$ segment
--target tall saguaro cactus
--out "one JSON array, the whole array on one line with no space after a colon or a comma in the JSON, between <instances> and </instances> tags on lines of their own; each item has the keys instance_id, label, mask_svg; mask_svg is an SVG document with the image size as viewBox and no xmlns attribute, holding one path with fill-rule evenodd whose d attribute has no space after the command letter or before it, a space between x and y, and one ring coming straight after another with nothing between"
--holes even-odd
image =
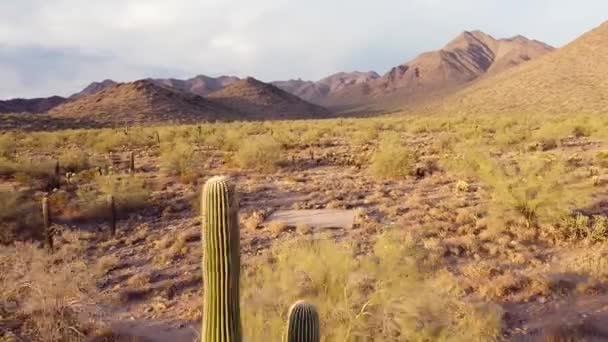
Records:
<instances>
[{"instance_id":1,"label":"tall saguaro cactus","mask_svg":"<svg viewBox=\"0 0 608 342\"><path fill-rule=\"evenodd\" d=\"M240 250L238 215L238 203L234 184L226 177L219 176L209 179L203 188L201 202L202 221L203 251L203 277L204 283L203 316L201 342L242 342L242 331L240 315Z\"/></svg>"},{"instance_id":2,"label":"tall saguaro cactus","mask_svg":"<svg viewBox=\"0 0 608 342\"><path fill-rule=\"evenodd\" d=\"M315 306L304 301L298 301L292 305L289 311L286 342L320 342L320 329L319 316Z\"/></svg>"},{"instance_id":3,"label":"tall saguaro cactus","mask_svg":"<svg viewBox=\"0 0 608 342\"><path fill-rule=\"evenodd\" d=\"M53 234L51 228L51 223L49 203L48 197L44 196L42 199L41 205L42 217L44 229L44 244L46 249L51 253L53 249Z\"/></svg>"},{"instance_id":4,"label":"tall saguaro cactus","mask_svg":"<svg viewBox=\"0 0 608 342\"><path fill-rule=\"evenodd\" d=\"M111 236L115 236L116 232L116 206L115 202L114 197L113 195L108 195L107 199L108 211L108 216L110 228Z\"/></svg>"}]
</instances>

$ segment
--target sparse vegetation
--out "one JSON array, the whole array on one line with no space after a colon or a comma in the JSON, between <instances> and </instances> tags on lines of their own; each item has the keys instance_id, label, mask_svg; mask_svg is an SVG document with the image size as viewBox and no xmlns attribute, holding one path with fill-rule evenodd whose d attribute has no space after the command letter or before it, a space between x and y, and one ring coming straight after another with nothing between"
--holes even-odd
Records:
<instances>
[{"instance_id":1,"label":"sparse vegetation","mask_svg":"<svg viewBox=\"0 0 608 342\"><path fill-rule=\"evenodd\" d=\"M78 255L99 284L89 292L97 300L116 300L138 317L162 313L177 319L200 320L201 312L189 299L198 296L201 280L198 271L201 235L193 236L191 228L199 223L200 197L199 186L208 173L219 171L234 175L240 190L243 265L242 300L244 338L253 340L282 339L289 306L302 298L318 307L323 341L450 340L484 341L499 340L512 329L512 322L503 319L500 303L551 301L556 297L600 292L606 278L601 265L592 261L608 238L608 227L605 210L597 201L606 188L605 141L594 141L603 134L590 119L573 117L565 119L528 116L524 119L456 115L448 117L388 117L368 122L362 119L259 123L219 123L146 128L130 127L128 135L121 130L65 131L27 134L28 139L11 134L1 141L13 151L0 157L0 185L7 184L0 194L1 244L12 244L16 240L41 240L40 196L48 195L55 221L57 251L50 257L58 268L65 257ZM328 230L302 223L288 228L284 222L266 222L268 212L284 209L351 209L356 212L354 229ZM114 195L119 214L116 236L107 235L107 195ZM90 329L66 315L64 323L87 335ZM137 173L128 173L128 154L137 154ZM576 126L593 127L588 136L576 136L572 133ZM570 272L584 280L562 282L560 272ZM76 239L65 234L73 228L84 229ZM546 245L555 256L546 268ZM55 177L54 161L59 159L62 173ZM111 151L118 163L109 164L107 151ZM296 161L282 167L286 156ZM46 143L56 147L49 151L40 147ZM159 133L161 143L156 145L155 132Z\"/></svg>"}]
</instances>

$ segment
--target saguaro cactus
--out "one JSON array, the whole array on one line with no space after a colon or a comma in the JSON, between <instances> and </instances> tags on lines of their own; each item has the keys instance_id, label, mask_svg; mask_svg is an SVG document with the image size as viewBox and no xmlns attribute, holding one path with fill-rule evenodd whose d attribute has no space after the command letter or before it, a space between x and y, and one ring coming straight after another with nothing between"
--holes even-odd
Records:
<instances>
[{"instance_id":1,"label":"saguaro cactus","mask_svg":"<svg viewBox=\"0 0 608 342\"><path fill-rule=\"evenodd\" d=\"M48 197L42 197L42 209L41 207L44 232L44 245L47 250L52 251L53 249L53 234L51 228L51 223L49 203Z\"/></svg>"},{"instance_id":2,"label":"saguaro cactus","mask_svg":"<svg viewBox=\"0 0 608 342\"><path fill-rule=\"evenodd\" d=\"M298 301L291 306L288 316L287 337L286 342L320 342L320 329L319 316L315 306L304 301Z\"/></svg>"},{"instance_id":3,"label":"saguaro cactus","mask_svg":"<svg viewBox=\"0 0 608 342\"><path fill-rule=\"evenodd\" d=\"M116 232L116 207L114 198L112 195L108 195L107 201L108 207L108 216L111 234L113 236L115 236Z\"/></svg>"},{"instance_id":4,"label":"saguaro cactus","mask_svg":"<svg viewBox=\"0 0 608 342\"><path fill-rule=\"evenodd\" d=\"M134 152L131 151L129 155L129 171L130 173L134 173L135 171L135 157Z\"/></svg>"},{"instance_id":5,"label":"saguaro cactus","mask_svg":"<svg viewBox=\"0 0 608 342\"><path fill-rule=\"evenodd\" d=\"M226 177L219 176L209 179L203 188L201 201L203 248L203 277L204 283L203 316L201 342L242 342L242 332L240 316L240 264L238 212L238 203L233 183Z\"/></svg>"}]
</instances>

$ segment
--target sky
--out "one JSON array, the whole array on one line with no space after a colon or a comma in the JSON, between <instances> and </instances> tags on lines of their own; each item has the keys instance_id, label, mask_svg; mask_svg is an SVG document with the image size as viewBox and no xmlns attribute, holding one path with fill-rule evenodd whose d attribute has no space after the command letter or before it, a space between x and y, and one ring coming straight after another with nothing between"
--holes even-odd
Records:
<instances>
[{"instance_id":1,"label":"sky","mask_svg":"<svg viewBox=\"0 0 608 342\"><path fill-rule=\"evenodd\" d=\"M225 75L252 76L264 81L295 79L317 80L339 71L376 71L381 74L425 51L439 49L462 31L479 29L497 38L509 37L519 34L560 47L608 19L608 0L305 0L0 0L0 99L73 94L92 82L110 78L120 82L149 77L189 78L199 74L214 76Z\"/></svg>"}]
</instances>

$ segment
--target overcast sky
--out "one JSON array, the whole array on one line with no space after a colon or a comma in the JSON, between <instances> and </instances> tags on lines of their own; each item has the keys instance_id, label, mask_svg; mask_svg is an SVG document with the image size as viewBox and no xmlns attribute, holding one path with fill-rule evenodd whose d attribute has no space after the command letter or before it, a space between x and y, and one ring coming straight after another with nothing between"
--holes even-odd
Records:
<instances>
[{"instance_id":1,"label":"overcast sky","mask_svg":"<svg viewBox=\"0 0 608 342\"><path fill-rule=\"evenodd\" d=\"M0 98L67 95L79 90L91 82L107 78L124 81L147 77L165 77L188 78L200 73L215 76L226 74L241 76L251 75L264 81L297 78L316 80L337 71L374 70L382 74L390 68L414 57L421 52L439 48L462 31L479 29L498 38L521 34L559 47L608 19L608 0L322 0L32 0L0 0Z\"/></svg>"}]
</instances>

